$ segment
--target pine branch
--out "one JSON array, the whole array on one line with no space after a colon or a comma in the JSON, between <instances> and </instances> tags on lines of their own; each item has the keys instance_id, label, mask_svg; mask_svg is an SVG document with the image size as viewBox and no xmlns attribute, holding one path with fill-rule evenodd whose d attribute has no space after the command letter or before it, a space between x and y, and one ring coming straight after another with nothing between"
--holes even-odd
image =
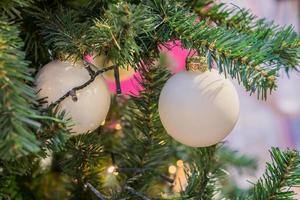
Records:
<instances>
[{"instance_id":1,"label":"pine branch","mask_svg":"<svg viewBox=\"0 0 300 200\"><path fill-rule=\"evenodd\" d=\"M32 130L40 129L41 125L37 120L40 117L34 109L32 105L37 104L34 90L26 84L28 83L32 83L32 79L29 73L29 69L27 67L28 63L24 60L25 54L19 50L23 47L23 43L18 36L19 32L17 27L6 22L2 17L0 20L0 86L0 94L1 99L0 106L0 128L1 132L0 137L0 158L5 160L10 159L15 159L23 155L27 155L31 153L35 153L39 151L39 144Z\"/></svg>"},{"instance_id":2,"label":"pine branch","mask_svg":"<svg viewBox=\"0 0 300 200\"><path fill-rule=\"evenodd\" d=\"M282 32L286 32L286 36L288 39L284 41L283 45L278 50L274 51L280 58L279 62L283 66L287 72L291 69L298 70L300 41L296 33L292 30L292 26L280 28L272 22L269 22L265 19L260 19L250 13L250 11L243 8L240 8L234 5L229 6L223 3L217 4L210 0L204 2L200 1L196 3L193 7L195 12L203 19L210 20L214 22L219 26L224 26L229 29L233 29L239 32L257 37L258 40L265 41L271 40L275 37ZM291 58L287 58L285 54L290 54ZM204 5L205 2L206 8Z\"/></svg>"},{"instance_id":3,"label":"pine branch","mask_svg":"<svg viewBox=\"0 0 300 200\"><path fill-rule=\"evenodd\" d=\"M76 56L76 58L81 58L85 53L87 49L87 45L85 41L86 34L84 33L90 28L90 21L84 22L80 19L79 13L74 10L69 9L65 9L59 5L56 10L46 9L42 9L34 5L28 13L35 17L35 22L40 29L37 31L43 36L45 44L52 52L55 58L56 57L64 58L69 55Z\"/></svg>"},{"instance_id":4,"label":"pine branch","mask_svg":"<svg viewBox=\"0 0 300 200\"><path fill-rule=\"evenodd\" d=\"M190 167L191 169L191 173L188 177L188 184L183 193L182 191L181 197L184 199L194 199L205 200L214 199L215 195L219 190L218 185L218 181L224 174L217 162L216 154L217 146L213 146L211 147L192 149L191 150L193 154L191 156L195 159L192 163Z\"/></svg>"},{"instance_id":5,"label":"pine branch","mask_svg":"<svg viewBox=\"0 0 300 200\"><path fill-rule=\"evenodd\" d=\"M63 152L66 157L63 157L61 161L61 166L65 173L77 178L81 183L86 183L88 177L93 173L94 167L98 166L100 159L104 156L103 149L101 142L101 136L96 133L90 133L86 134L82 134L71 138L66 145L67 145Z\"/></svg>"},{"instance_id":6,"label":"pine branch","mask_svg":"<svg viewBox=\"0 0 300 200\"><path fill-rule=\"evenodd\" d=\"M220 26L212 27L207 25L208 21L196 22L198 16L174 1L170 0L161 1L153 0L133 3L121 3L111 4L100 19L83 21L77 12L70 10L60 9L56 12L50 12L40 11L40 22L41 32L47 42L48 47L55 52L60 54L75 55L80 58L85 52L94 50L105 55L119 65L129 64L134 67L142 59L157 56L158 44L179 38L186 47L198 50L202 54L206 54L210 65L213 59L218 65L219 70L243 83L247 91L251 93L257 92L259 98L266 98L268 91L273 91L276 87L276 78L280 69L284 67L287 72L291 69L295 69L300 61L299 39L291 27L283 28L268 24L261 20L256 20L245 11L236 11L236 16L229 19L238 20L242 15L245 19L243 24L248 24L248 28L240 24L241 28ZM225 11L222 23L229 18L229 11ZM217 16L217 11L212 15ZM251 32L246 31L251 28Z\"/></svg>"},{"instance_id":7,"label":"pine branch","mask_svg":"<svg viewBox=\"0 0 300 200\"><path fill-rule=\"evenodd\" d=\"M39 142L41 143L40 146L44 151L49 150L52 152L56 152L60 151L64 149L67 142L70 138L71 137L70 132L71 132L70 128L71 120L69 119L65 119L65 112L59 112L58 108L54 109L48 109L46 113L43 114L46 116L53 116L55 117L39 119L40 124L41 122L41 127L36 132L36 136Z\"/></svg>"},{"instance_id":8,"label":"pine branch","mask_svg":"<svg viewBox=\"0 0 300 200\"><path fill-rule=\"evenodd\" d=\"M34 89L29 86L34 82L30 74L31 69L28 66L28 62L24 61L25 53L19 50L23 47L23 44L18 36L19 33L16 27L6 22L5 19L1 18L0 23L0 47L1 51L0 56L0 85L1 89L0 94L1 99L0 110L0 128L2 132L0 136L0 158L5 160L8 159L15 159L21 156L28 155L32 153L38 153L41 147L49 146L45 143L52 143L58 145L64 139L54 142L56 136L68 135L68 131L61 116L57 118L50 116L55 116L54 112L41 115L37 108L38 104L37 98ZM45 135L50 132L49 128L53 130L53 126L57 126L56 134L52 134L50 140L44 139L49 137ZM43 129L43 134L40 134Z\"/></svg>"},{"instance_id":9,"label":"pine branch","mask_svg":"<svg viewBox=\"0 0 300 200\"><path fill-rule=\"evenodd\" d=\"M29 6L32 1L33 0L1 0L0 5L0 12L3 18L3 15L11 19L20 18L21 18L21 14L20 13L19 8L21 8Z\"/></svg>"},{"instance_id":10,"label":"pine branch","mask_svg":"<svg viewBox=\"0 0 300 200\"><path fill-rule=\"evenodd\" d=\"M194 12L198 14L201 19L208 19L220 26L225 26L231 28L237 29L243 32L251 32L255 28L256 22L256 17L247 10L243 8L240 8L234 5L233 4L229 5L225 3L217 3L212 0L194 0L192 3L188 1L182 1L185 6L190 7ZM264 20L260 21L264 23Z\"/></svg>"},{"instance_id":11,"label":"pine branch","mask_svg":"<svg viewBox=\"0 0 300 200\"><path fill-rule=\"evenodd\" d=\"M19 186L17 184L16 176L11 175L9 176L2 176L0 173L0 199L9 199L13 198L18 199L16 198L21 198L21 195L15 192L19 190Z\"/></svg>"},{"instance_id":12,"label":"pine branch","mask_svg":"<svg viewBox=\"0 0 300 200\"><path fill-rule=\"evenodd\" d=\"M136 67L136 63L140 62L140 60L145 58L145 55L151 54L153 49L158 49L157 44L152 34L155 28L156 24L147 7L146 7L141 4L134 4L122 2L113 4L107 9L102 18L94 20L94 24L91 29L87 34L87 43L93 45L94 49L98 52L104 53L111 60L120 65L129 64L133 67Z\"/></svg>"},{"instance_id":13,"label":"pine branch","mask_svg":"<svg viewBox=\"0 0 300 200\"><path fill-rule=\"evenodd\" d=\"M291 28L283 29L279 30L276 35L272 37L267 41L260 40L261 35L250 35L241 33L236 30L223 27L211 27L206 24L206 21L197 22L197 15L180 8L173 6L169 6L160 16L163 20L165 25L169 26L175 38L180 39L186 47L197 49L200 54L207 55L209 64L213 59L217 63L219 70L243 83L247 91L251 93L257 92L259 97L266 98L267 90L272 91L276 86L276 77L283 63L294 63L286 67L294 67L295 63L299 63L299 49L297 45L299 41L297 37ZM287 51L296 56L292 58L286 57ZM296 45L291 48L286 48L285 43ZM156 12L161 9L157 8Z\"/></svg>"},{"instance_id":14,"label":"pine branch","mask_svg":"<svg viewBox=\"0 0 300 200\"><path fill-rule=\"evenodd\" d=\"M300 157L299 153L295 150L288 150L283 152L276 148L272 148L270 152L272 160L272 163L267 163L267 168L263 176L258 181L254 186L253 190L253 194L248 199L261 200L289 199L292 200L295 194L292 190L292 187L300 187Z\"/></svg>"},{"instance_id":15,"label":"pine branch","mask_svg":"<svg viewBox=\"0 0 300 200\"><path fill-rule=\"evenodd\" d=\"M0 199L20 199L24 198L24 193L21 191L25 191L24 186L24 179L23 181L21 177L25 177L32 173L32 169L38 166L39 160L35 158L37 157L35 156L24 156L16 160L10 159L12 160L1 160L0 158Z\"/></svg>"},{"instance_id":16,"label":"pine branch","mask_svg":"<svg viewBox=\"0 0 300 200\"><path fill-rule=\"evenodd\" d=\"M91 187L88 191L85 184L89 183L92 184L98 191L100 183L100 179L101 165L105 167L108 161L105 157L104 151L102 143L102 135L100 135L96 132L91 133L83 134L74 136L66 143L66 146L63 151L58 152L60 156L57 160L59 164L59 169L65 174L72 178L72 187L68 190L70 190L74 199L88 199L95 195L95 191L90 191Z\"/></svg>"},{"instance_id":17,"label":"pine branch","mask_svg":"<svg viewBox=\"0 0 300 200\"><path fill-rule=\"evenodd\" d=\"M35 17L30 13L30 7L27 7L29 8L22 9L22 21L20 27L21 32L21 36L25 44L24 46L24 50L26 53L26 59L31 61L31 65L30 66L34 68L38 68L42 66L46 63L50 62L51 54L48 50L43 39L43 38L39 32L39 28L37 25Z\"/></svg>"},{"instance_id":18,"label":"pine branch","mask_svg":"<svg viewBox=\"0 0 300 200\"><path fill-rule=\"evenodd\" d=\"M36 22L40 28L39 32L43 35L47 47L57 56L70 55L81 58L84 53L91 52L95 52L105 55L117 65L122 66L129 64L133 67L143 58L158 57L158 46L160 38L156 36L154 31L157 26L155 19L149 9L143 5L132 4L123 2L112 4L104 11L104 9L99 16L95 17L92 11L89 16L81 17L81 13L86 9L86 5L82 10L76 11L59 7L56 11L36 8L30 13L36 18ZM103 2L102 6L105 7L107 2Z\"/></svg>"},{"instance_id":19,"label":"pine branch","mask_svg":"<svg viewBox=\"0 0 300 200\"><path fill-rule=\"evenodd\" d=\"M162 68L141 66L140 73L142 77L140 79L143 89L138 97L132 95L128 108L124 113L124 117L122 121L123 133L126 139L122 140L121 146L115 150L116 154L116 164L121 173L126 176L126 180L124 184L145 195L153 197L154 194L157 198L159 195L159 191L155 194L148 191L153 184L159 184L166 181L161 175L165 174L163 167L167 162L168 148L164 130L161 124L158 113L157 101L159 96L160 90L163 84L169 76L169 72L165 69Z\"/></svg>"},{"instance_id":20,"label":"pine branch","mask_svg":"<svg viewBox=\"0 0 300 200\"><path fill-rule=\"evenodd\" d=\"M267 91L275 89L278 72L282 67L287 71L297 68L299 61L299 39L291 27L280 28L263 20L257 19L246 10L226 8L223 4L215 4L210 0L131 0L127 1L113 0L90 1L81 7L80 1L34 1L26 11L22 8L22 35L26 43L25 50L29 59L33 61L37 68L45 63L51 57L73 57L80 58L87 52L96 52L104 55L119 67L128 64L139 70L141 76L141 84L144 89L139 96L131 96L125 113L121 112L115 119L122 120L122 130L110 130L105 133L122 133L102 136L102 130L109 127L101 128L93 133L70 137L68 128L63 116L50 111L41 116L36 108L37 103L34 91L28 85L32 85L32 79L29 73L28 63L24 61L24 53L19 50L24 46L18 36L17 28L1 19L0 26L0 156L0 195L9 193L9 198L20 198L14 194L22 190L17 182L36 178L32 176L24 176L34 166L39 163L37 158L45 156L47 150L54 152L54 161L59 163L54 169L69 177L68 186L70 194L65 194L74 199L85 199L92 197L118 199L138 199L161 198L162 185L174 181L165 175L167 166L180 156L173 156L170 148L168 138L161 124L157 110L158 97L162 86L170 75L163 67L151 67L136 63L145 63L158 57L158 47L169 41L181 40L184 47L197 50L201 54L206 55L210 66L213 60L217 63L219 71L238 79L250 93L257 92L260 97L266 97ZM209 148L188 149L190 158L187 188L181 194L181 199L213 199L220 190L219 185L225 172L220 168L226 165L249 166L253 162L230 151L220 151L214 146ZM293 195L289 188L293 186L299 186L299 154L294 151L281 152L277 149L272 149L273 164L268 164L267 172L254 187L251 199L292 199ZM112 162L119 174L116 178L120 183L120 188L101 188L100 173ZM1 14L14 16L17 9L24 6L29 1L5 0L0 5ZM76 96L76 92L91 83L103 70L95 72L89 70L91 78L84 84L74 88L51 106L55 107L60 101L69 96ZM111 161L109 156L104 156L108 151L114 155ZM210 26L213 21L218 27Z\"/></svg>"}]
</instances>

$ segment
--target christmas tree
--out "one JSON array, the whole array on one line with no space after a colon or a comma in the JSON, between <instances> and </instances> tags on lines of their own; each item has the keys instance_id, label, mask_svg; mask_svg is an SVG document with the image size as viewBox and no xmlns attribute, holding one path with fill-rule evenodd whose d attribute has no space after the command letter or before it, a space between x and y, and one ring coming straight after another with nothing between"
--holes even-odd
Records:
<instances>
[{"instance_id":1,"label":"christmas tree","mask_svg":"<svg viewBox=\"0 0 300 200\"><path fill-rule=\"evenodd\" d=\"M256 168L255 160L230 149L222 141L232 129L238 117L238 99L228 77L235 79L251 94L255 94L259 101L266 99L268 94L276 90L276 80L282 70L286 73L299 70L300 56L300 41L292 26L280 27L264 19L258 19L247 10L222 4L211 0L75 0L1 0L0 5L0 113L0 199L155 199L249 199L266 200L295 198L294 187L300 186L300 156L298 151L290 149L282 150L275 147L269 150L272 162L266 164L265 174L248 190L240 188L230 178L227 168L234 167L252 170ZM178 42L190 52L186 64L187 71L172 75L168 69L160 52L162 46ZM129 67L137 72L136 80L140 83L139 94L123 95L120 86L120 70L130 71ZM104 79L112 71L117 87L117 95L110 95ZM87 61L86 55L93 55L94 61ZM212 87L218 81L222 86Z\"/></svg>"}]
</instances>

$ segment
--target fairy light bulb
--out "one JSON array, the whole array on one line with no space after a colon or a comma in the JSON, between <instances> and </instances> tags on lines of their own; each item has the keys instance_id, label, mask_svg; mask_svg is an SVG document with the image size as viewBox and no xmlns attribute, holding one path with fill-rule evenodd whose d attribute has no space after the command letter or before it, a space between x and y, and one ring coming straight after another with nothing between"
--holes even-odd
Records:
<instances>
[{"instance_id":1,"label":"fairy light bulb","mask_svg":"<svg viewBox=\"0 0 300 200\"><path fill-rule=\"evenodd\" d=\"M115 166L111 166L107 168L107 172L110 173L111 173L115 172L116 168Z\"/></svg>"},{"instance_id":2,"label":"fairy light bulb","mask_svg":"<svg viewBox=\"0 0 300 200\"><path fill-rule=\"evenodd\" d=\"M118 122L115 126L115 130L121 130L122 128L121 124L119 123Z\"/></svg>"},{"instance_id":3,"label":"fairy light bulb","mask_svg":"<svg viewBox=\"0 0 300 200\"><path fill-rule=\"evenodd\" d=\"M175 165L170 165L168 169L169 174L174 175L176 173L177 169Z\"/></svg>"},{"instance_id":4,"label":"fairy light bulb","mask_svg":"<svg viewBox=\"0 0 300 200\"><path fill-rule=\"evenodd\" d=\"M109 174L118 175L119 174L117 170L117 167L116 167L112 165L113 166L108 167L107 170L108 175Z\"/></svg>"},{"instance_id":5,"label":"fairy light bulb","mask_svg":"<svg viewBox=\"0 0 300 200\"><path fill-rule=\"evenodd\" d=\"M179 167L183 167L184 166L184 162L182 160L178 160L176 163L177 166Z\"/></svg>"}]
</instances>

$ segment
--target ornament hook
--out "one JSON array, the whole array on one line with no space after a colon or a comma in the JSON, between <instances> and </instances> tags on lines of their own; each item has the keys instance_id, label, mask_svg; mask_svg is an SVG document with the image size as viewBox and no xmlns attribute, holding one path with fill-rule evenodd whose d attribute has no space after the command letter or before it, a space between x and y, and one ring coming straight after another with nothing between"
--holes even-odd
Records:
<instances>
[{"instance_id":1,"label":"ornament hook","mask_svg":"<svg viewBox=\"0 0 300 200\"><path fill-rule=\"evenodd\" d=\"M206 58L201 56L194 56L187 59L187 70L190 71L199 72L203 73L207 71L208 70L208 66Z\"/></svg>"}]
</instances>

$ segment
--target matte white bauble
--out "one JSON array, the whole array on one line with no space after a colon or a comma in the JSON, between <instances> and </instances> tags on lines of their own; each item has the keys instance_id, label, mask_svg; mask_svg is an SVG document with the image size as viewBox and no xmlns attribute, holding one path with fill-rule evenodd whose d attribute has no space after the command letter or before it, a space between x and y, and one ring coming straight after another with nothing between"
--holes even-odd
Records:
<instances>
[{"instance_id":1,"label":"matte white bauble","mask_svg":"<svg viewBox=\"0 0 300 200\"><path fill-rule=\"evenodd\" d=\"M203 73L199 72L193 72L189 71L181 72L171 77L164 86L161 92L159 100L159 112L162 123L169 135L179 142L192 147L204 147L213 145L223 140L231 131L234 127L239 117L239 100L238 95L232 83L222 75L219 74L217 70L212 69Z\"/></svg>"},{"instance_id":2,"label":"matte white bauble","mask_svg":"<svg viewBox=\"0 0 300 200\"><path fill-rule=\"evenodd\" d=\"M73 125L72 130L75 134L77 134L95 130L105 119L109 109L110 103L110 94L107 86L104 80L101 76L97 76L93 82L86 87L76 92L77 101L73 101L72 97L68 97L62 101L59 105L60 110L65 110L66 114L65 118L72 118ZM58 61L52 61L43 67L37 76L36 83L37 89L40 97L47 97L48 104L56 101L57 100L74 87L82 85L90 79L90 76L88 72L81 63L66 62Z\"/></svg>"}]
</instances>

